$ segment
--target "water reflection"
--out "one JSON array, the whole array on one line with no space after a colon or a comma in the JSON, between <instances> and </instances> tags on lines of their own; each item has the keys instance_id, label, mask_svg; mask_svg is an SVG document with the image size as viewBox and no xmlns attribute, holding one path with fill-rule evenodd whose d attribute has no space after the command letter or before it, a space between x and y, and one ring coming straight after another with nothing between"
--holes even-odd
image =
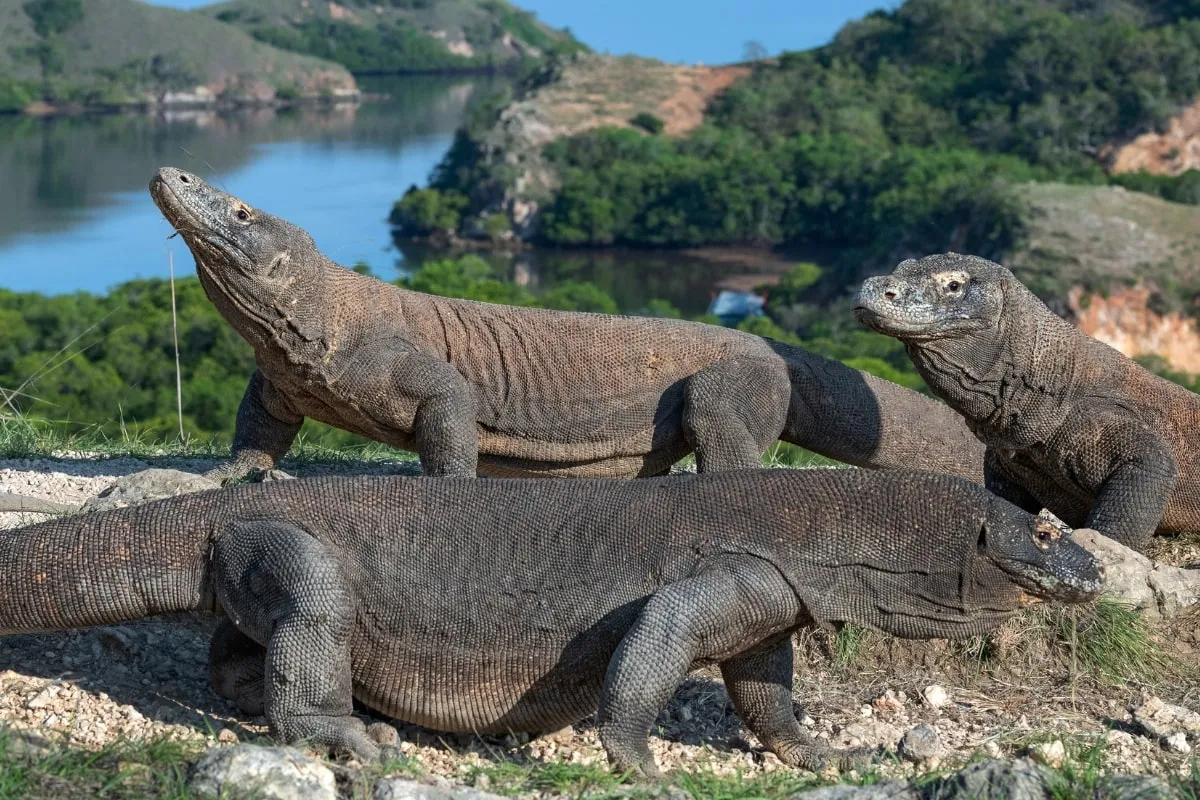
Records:
<instances>
[{"instance_id":1,"label":"water reflection","mask_svg":"<svg viewBox=\"0 0 1200 800\"><path fill-rule=\"evenodd\" d=\"M365 91L389 94L385 101L343 106L233 112L185 111L160 114L44 118L0 117L0 288L58 293L80 290L98 292L135 277L166 277L170 251L178 275L193 271L192 257L179 239L166 240L170 230L148 197L146 183L160 165L175 165L196 172L252 204L307 228L325 254L346 266L363 260L385 279L415 268L432 254L416 244L392 241L386 218L392 204L410 184L423 182L448 148L454 132L473 105L503 86L493 78L364 78ZM687 252L534 250L487 256L501 274L538 290L565 280L589 281L610 293L623 311L638 312L653 298L667 300L688 315L704 313L713 293L723 288L750 289L787 265L754 251Z\"/></svg>"},{"instance_id":2,"label":"water reflection","mask_svg":"<svg viewBox=\"0 0 1200 800\"><path fill-rule=\"evenodd\" d=\"M490 78L365 79L366 91L388 93L388 100L357 105L222 112L203 111L40 118L0 115L0 287L60 293L84 288L95 292L126 279L166 274L165 229L145 190L149 178L160 165L173 164L192 170L265 209L306 225L330 255L366 255L379 266L391 261L385 218L391 204L409 183L422 182L446 148L471 103L498 87ZM175 249L180 270L190 270L191 261L184 250ZM339 206L330 218L331 202Z\"/></svg>"},{"instance_id":3,"label":"water reflection","mask_svg":"<svg viewBox=\"0 0 1200 800\"><path fill-rule=\"evenodd\" d=\"M496 268L499 274L536 292L567 280L590 282L605 290L625 313L640 313L651 299L667 300L688 317L705 313L712 298L722 289L749 291L761 285L774 283L794 262L789 258L755 249L667 250L649 251L617 248L602 250L532 249L511 253L477 253ZM427 259L441 257L422 245L398 239L395 244L402 256L401 270L413 269Z\"/></svg>"}]
</instances>

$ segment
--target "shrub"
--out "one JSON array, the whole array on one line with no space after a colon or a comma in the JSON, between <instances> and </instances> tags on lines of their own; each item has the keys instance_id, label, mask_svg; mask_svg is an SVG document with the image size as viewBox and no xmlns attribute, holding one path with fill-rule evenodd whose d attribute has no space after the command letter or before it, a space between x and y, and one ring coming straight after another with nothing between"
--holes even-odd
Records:
<instances>
[{"instance_id":1,"label":"shrub","mask_svg":"<svg viewBox=\"0 0 1200 800\"><path fill-rule=\"evenodd\" d=\"M647 112L641 112L636 115L630 120L630 124L647 132L653 135L659 134L664 130L665 124L663 120L654 114Z\"/></svg>"}]
</instances>

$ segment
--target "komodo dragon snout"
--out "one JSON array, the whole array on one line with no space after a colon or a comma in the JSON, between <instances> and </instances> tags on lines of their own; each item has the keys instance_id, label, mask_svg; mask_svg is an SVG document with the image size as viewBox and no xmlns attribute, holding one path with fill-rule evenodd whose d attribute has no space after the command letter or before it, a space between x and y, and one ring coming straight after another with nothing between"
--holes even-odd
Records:
<instances>
[{"instance_id":1,"label":"komodo dragon snout","mask_svg":"<svg viewBox=\"0 0 1200 800\"><path fill-rule=\"evenodd\" d=\"M237 292L248 301L270 302L269 283L289 284L301 277L295 273L303 268L303 262L290 256L296 252L309 252L315 248L312 238L302 229L284 220L254 208L240 199L215 188L197 176L177 168L165 167L159 169L149 184L149 190L156 204L177 233L181 235L193 253L202 278L218 281L226 292L235 292L239 283L244 285L244 292Z\"/></svg>"},{"instance_id":2,"label":"komodo dragon snout","mask_svg":"<svg viewBox=\"0 0 1200 800\"><path fill-rule=\"evenodd\" d=\"M878 332L904 339L940 338L958 333L969 333L994 326L1004 309L1004 297L1000 284L990 279L996 265L981 258L958 256L952 261L947 261L942 268L930 264L930 259L904 261L890 274L866 279L855 296L854 313L861 323Z\"/></svg>"},{"instance_id":3,"label":"komodo dragon snout","mask_svg":"<svg viewBox=\"0 0 1200 800\"><path fill-rule=\"evenodd\" d=\"M1039 599L1070 603L1085 602L1098 596L1104 585L1104 567L1093 555L1044 518L1002 512L997 508L980 530L979 551L1012 578L1014 582Z\"/></svg>"}]
</instances>

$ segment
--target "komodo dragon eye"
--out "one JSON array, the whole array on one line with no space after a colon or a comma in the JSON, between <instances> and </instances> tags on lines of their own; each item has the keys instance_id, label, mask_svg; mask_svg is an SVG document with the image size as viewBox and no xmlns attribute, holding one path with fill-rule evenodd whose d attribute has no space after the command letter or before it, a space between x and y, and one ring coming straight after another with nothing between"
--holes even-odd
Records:
<instances>
[{"instance_id":1,"label":"komodo dragon eye","mask_svg":"<svg viewBox=\"0 0 1200 800\"><path fill-rule=\"evenodd\" d=\"M960 282L956 281L950 281L947 285L947 289L952 292L958 291L961 287Z\"/></svg>"},{"instance_id":2,"label":"komodo dragon eye","mask_svg":"<svg viewBox=\"0 0 1200 800\"><path fill-rule=\"evenodd\" d=\"M244 209L239 208L236 212L237 218L242 221L248 221L250 217L249 213Z\"/></svg>"},{"instance_id":3,"label":"komodo dragon eye","mask_svg":"<svg viewBox=\"0 0 1200 800\"><path fill-rule=\"evenodd\" d=\"M1035 529L1034 534L1035 544L1039 549L1046 550L1049 548L1051 542L1058 538L1058 531L1048 529L1039 525Z\"/></svg>"}]
</instances>

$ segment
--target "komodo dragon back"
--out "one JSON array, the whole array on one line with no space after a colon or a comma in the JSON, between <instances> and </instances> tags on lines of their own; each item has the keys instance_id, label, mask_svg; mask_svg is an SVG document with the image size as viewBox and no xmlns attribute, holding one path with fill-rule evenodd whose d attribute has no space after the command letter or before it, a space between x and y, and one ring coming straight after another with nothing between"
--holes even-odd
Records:
<instances>
[{"instance_id":1,"label":"komodo dragon back","mask_svg":"<svg viewBox=\"0 0 1200 800\"><path fill-rule=\"evenodd\" d=\"M249 713L264 713L275 737L372 758L379 752L353 711L353 700L402 720L446 731L549 731L596 713L602 743L616 769L656 770L646 739L658 714L693 666L717 662L734 705L757 737L789 765L820 769L827 759L849 759L813 740L797 722L792 705L792 633L820 622L858 623L916 639L984 634L1015 612L1025 596L1075 603L1095 597L1103 583L1097 562L1065 534L965 480L921 473L778 469L628 481L488 480L358 477L312 478L205 491L136 506L51 521L0 534L0 635L62 630L182 611L221 611L227 616L214 640L213 685Z\"/></svg>"},{"instance_id":2,"label":"komodo dragon back","mask_svg":"<svg viewBox=\"0 0 1200 800\"><path fill-rule=\"evenodd\" d=\"M958 416L933 399L803 350L723 327L678 320L577 313L476 302L417 293L338 266L321 253L307 232L175 168L162 168L150 184L152 198L192 251L205 292L220 312L255 349L257 367L238 411L232 459L211 474L225 480L276 467L307 417L418 453L426 475L472 477L478 472L500 477L643 477L664 474L681 457L694 452L699 472L760 467L763 451L779 438L853 465L898 470L920 462L930 470L981 481L983 449Z\"/></svg>"}]
</instances>

